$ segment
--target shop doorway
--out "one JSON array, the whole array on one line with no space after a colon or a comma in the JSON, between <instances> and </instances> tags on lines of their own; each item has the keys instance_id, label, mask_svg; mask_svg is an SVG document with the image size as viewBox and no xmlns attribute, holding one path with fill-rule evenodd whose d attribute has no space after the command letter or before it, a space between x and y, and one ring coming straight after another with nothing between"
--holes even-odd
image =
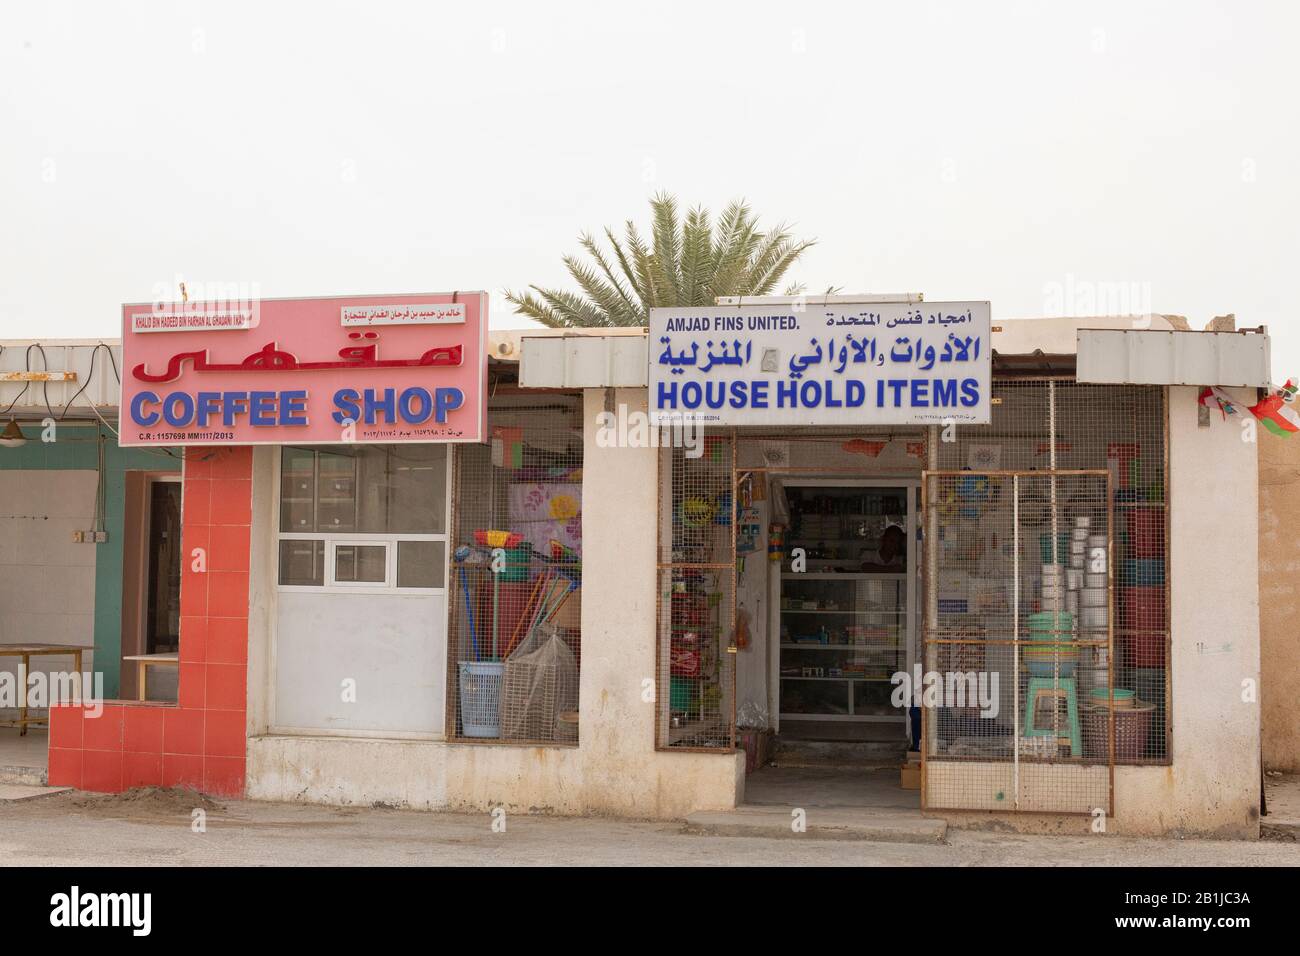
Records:
<instances>
[{"instance_id":1,"label":"shop doorway","mask_svg":"<svg viewBox=\"0 0 1300 956\"><path fill-rule=\"evenodd\" d=\"M665 448L660 456L659 681L671 691L659 697L658 747L669 751L745 749L747 758L746 803L919 808L919 793L904 787L910 719L907 707L893 707L891 677L916 661L921 557L918 529L920 475L927 454L924 434L917 431L803 429L792 432L733 431L707 437L702 449Z\"/></svg>"},{"instance_id":2,"label":"shop doorway","mask_svg":"<svg viewBox=\"0 0 1300 956\"><path fill-rule=\"evenodd\" d=\"M782 488L789 514L785 554L777 583L775 641L769 643L776 676L777 721L774 729L782 739L826 742L906 744L906 714L891 703L894 675L911 667L914 646L915 598L917 587L915 485L888 479L791 479Z\"/></svg>"},{"instance_id":3,"label":"shop doorway","mask_svg":"<svg viewBox=\"0 0 1300 956\"><path fill-rule=\"evenodd\" d=\"M775 582L769 650L775 702L773 765L756 770L747 782L747 804L870 808L877 811L919 809L918 792L903 789L900 771L908 746L908 710L893 703L896 673L909 670L915 658L919 561L917 482L895 478L802 477L796 474L774 480L788 512L783 555Z\"/></svg>"},{"instance_id":4,"label":"shop doorway","mask_svg":"<svg viewBox=\"0 0 1300 956\"><path fill-rule=\"evenodd\" d=\"M746 779L746 804L860 808L884 812L919 810L919 791L905 788L911 722L909 708L894 701L895 675L911 670L918 653L921 544L919 533L920 474L926 448L921 434L889 433L815 433L785 436L737 436L735 483L738 516L736 610L738 620L759 615L751 640L764 656L761 676L747 650L737 650L737 729L741 745L752 747L751 726L767 718L759 759ZM758 586L745 553L751 533L759 537L765 588ZM754 707L755 686L765 690L763 715Z\"/></svg>"},{"instance_id":5,"label":"shop doorway","mask_svg":"<svg viewBox=\"0 0 1300 956\"><path fill-rule=\"evenodd\" d=\"M173 701L177 700L180 604L182 485L180 475L134 472L127 475L124 546L122 657L120 676L121 696L127 699Z\"/></svg>"},{"instance_id":6,"label":"shop doorway","mask_svg":"<svg viewBox=\"0 0 1300 956\"><path fill-rule=\"evenodd\" d=\"M274 466L277 501L275 624L271 679L274 691L271 727L275 733L434 739L442 735L445 691L450 456L446 445L415 443L398 445L282 446Z\"/></svg>"}]
</instances>

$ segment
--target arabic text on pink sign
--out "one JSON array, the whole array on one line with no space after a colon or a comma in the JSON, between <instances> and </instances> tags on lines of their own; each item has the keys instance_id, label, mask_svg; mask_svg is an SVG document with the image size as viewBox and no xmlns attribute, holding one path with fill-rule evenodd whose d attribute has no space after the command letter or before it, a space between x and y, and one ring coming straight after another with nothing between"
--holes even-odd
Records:
<instances>
[{"instance_id":1,"label":"arabic text on pink sign","mask_svg":"<svg viewBox=\"0 0 1300 956\"><path fill-rule=\"evenodd\" d=\"M460 293L442 296L423 295L262 301L257 327L147 329L138 324L156 309L148 305L124 307L121 443L125 445L454 442L483 440L485 420L487 293ZM349 313L374 317L420 316L423 320L343 325L339 319Z\"/></svg>"}]
</instances>

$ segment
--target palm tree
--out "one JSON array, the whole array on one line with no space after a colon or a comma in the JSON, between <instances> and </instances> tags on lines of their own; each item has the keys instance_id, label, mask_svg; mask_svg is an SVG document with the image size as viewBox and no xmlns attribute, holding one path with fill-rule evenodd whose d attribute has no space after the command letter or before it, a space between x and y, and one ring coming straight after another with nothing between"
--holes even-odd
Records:
<instances>
[{"instance_id":1,"label":"palm tree","mask_svg":"<svg viewBox=\"0 0 1300 956\"><path fill-rule=\"evenodd\" d=\"M663 192L652 198L652 247L648 247L631 219L626 222L622 241L607 226L605 233L613 252L605 252L590 233L583 233L578 241L595 266L569 254L562 261L582 293L529 285L530 292L506 292L506 297L519 312L553 328L594 326L611 327L647 325L649 308L663 306L711 306L718 296L771 294L786 272L816 240L795 240L784 223L760 233L757 217L743 200L732 201L714 225L706 208L694 207L680 220L676 197ZM786 294L799 294L803 286L789 286Z\"/></svg>"}]
</instances>

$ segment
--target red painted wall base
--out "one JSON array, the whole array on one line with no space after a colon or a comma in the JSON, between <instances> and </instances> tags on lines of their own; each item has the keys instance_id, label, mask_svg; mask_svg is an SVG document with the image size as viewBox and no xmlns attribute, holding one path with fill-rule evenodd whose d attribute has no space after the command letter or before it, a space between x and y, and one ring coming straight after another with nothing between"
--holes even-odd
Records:
<instances>
[{"instance_id":1,"label":"red painted wall base","mask_svg":"<svg viewBox=\"0 0 1300 956\"><path fill-rule=\"evenodd\" d=\"M183 787L218 796L241 796L245 785L247 672L252 461L250 448L188 448L183 473L182 566L178 704L111 701L99 708L69 704L50 708L48 784L110 793L144 786Z\"/></svg>"}]
</instances>

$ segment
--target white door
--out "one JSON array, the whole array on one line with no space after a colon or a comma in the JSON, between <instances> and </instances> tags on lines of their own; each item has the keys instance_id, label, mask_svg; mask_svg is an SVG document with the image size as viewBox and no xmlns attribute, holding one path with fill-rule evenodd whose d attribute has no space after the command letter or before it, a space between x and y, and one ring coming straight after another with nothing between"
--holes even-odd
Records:
<instances>
[{"instance_id":1,"label":"white door","mask_svg":"<svg viewBox=\"0 0 1300 956\"><path fill-rule=\"evenodd\" d=\"M272 727L277 731L429 737L443 735L446 680L448 483L450 458L445 445L282 448L278 469L277 600Z\"/></svg>"}]
</instances>

